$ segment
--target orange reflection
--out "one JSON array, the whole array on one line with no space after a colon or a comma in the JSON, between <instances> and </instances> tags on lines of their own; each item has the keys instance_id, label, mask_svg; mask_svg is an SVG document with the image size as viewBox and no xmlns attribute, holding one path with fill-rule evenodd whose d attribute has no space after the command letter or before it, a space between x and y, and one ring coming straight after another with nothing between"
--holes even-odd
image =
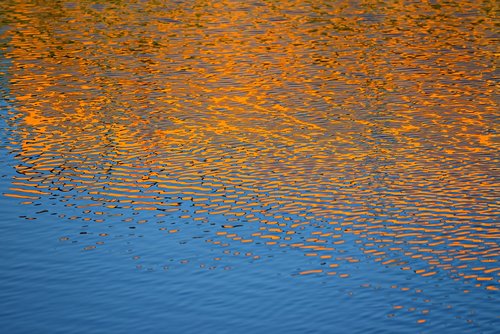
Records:
<instances>
[{"instance_id":1,"label":"orange reflection","mask_svg":"<svg viewBox=\"0 0 500 334\"><path fill-rule=\"evenodd\" d=\"M336 250L356 240L364 254L386 266L396 266L426 277L443 271L497 289L499 245L498 206L495 200L497 136L491 120L495 110L493 15L471 1L437 6L423 2L352 6L347 2L314 4L301 1L283 1L256 6L228 1L218 2L196 1L192 4L114 3L97 8L84 1L72 7L61 4L15 1L11 28L8 32L11 98L18 114L12 117L16 136L11 143L19 161L10 196L35 201L42 196L66 193L77 206L80 199L94 201L97 207L81 206L83 220L104 221L120 207L134 211L158 211L157 218L175 215L175 219L206 222L223 217L227 223L208 242L221 247L260 244L291 249L321 261L356 263L359 259L337 257ZM323 273L323 269L312 268L300 274ZM181 212L184 203L189 203L192 212ZM176 234L178 229L163 229ZM241 225L252 228L239 231Z\"/></svg>"}]
</instances>

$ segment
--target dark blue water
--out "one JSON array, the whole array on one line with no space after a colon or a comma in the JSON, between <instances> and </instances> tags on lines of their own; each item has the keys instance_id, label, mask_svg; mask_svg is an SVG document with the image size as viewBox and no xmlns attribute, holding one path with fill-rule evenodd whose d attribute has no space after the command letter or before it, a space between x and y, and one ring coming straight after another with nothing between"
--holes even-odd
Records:
<instances>
[{"instance_id":1,"label":"dark blue water","mask_svg":"<svg viewBox=\"0 0 500 334\"><path fill-rule=\"evenodd\" d=\"M209 269L199 267L200 258L209 258L220 253L187 236L173 238L160 234L153 228L131 230L124 226L115 226L116 237L105 248L83 251L82 246L92 243L102 228L58 221L53 215L34 220L20 218L17 199L2 197L1 251L2 255L1 323L4 333L115 333L143 331L169 333L254 333L261 332L306 333L390 333L441 332L494 333L498 324L498 295L445 277L425 278L393 268L387 268L366 260L347 269L351 276L345 279L321 276L294 276L289 274L309 265L307 259L293 252L262 250L267 254L257 261L237 258L224 260L224 267L208 262ZM61 236L74 235L80 230L87 230L86 237L73 241L60 241ZM2 179L2 190L9 186L8 168ZM37 217L35 210L26 209L23 216ZM356 254L356 250L346 246L345 251ZM133 257L147 255L146 262ZM177 259L190 261L182 265ZM155 267L158 263L164 264L165 268ZM416 324L421 319L427 320L422 324Z\"/></svg>"}]
</instances>

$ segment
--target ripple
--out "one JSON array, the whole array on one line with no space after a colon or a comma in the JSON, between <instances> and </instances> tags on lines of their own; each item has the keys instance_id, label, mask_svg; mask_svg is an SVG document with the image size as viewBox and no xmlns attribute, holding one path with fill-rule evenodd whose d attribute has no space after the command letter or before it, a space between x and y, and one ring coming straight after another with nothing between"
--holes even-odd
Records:
<instances>
[{"instance_id":1,"label":"ripple","mask_svg":"<svg viewBox=\"0 0 500 334\"><path fill-rule=\"evenodd\" d=\"M16 161L15 174L5 195L39 211L25 219L45 219L49 214L63 222L78 221L91 232L75 229L60 241L85 240L85 252L108 246L106 239L121 239L123 231L114 232L116 226L126 224L135 237L160 233L182 244L199 238L205 242L181 258L162 259L148 254L134 258L139 269L192 265L205 269L245 264L286 253L297 257L298 269L284 274L312 276L349 281L366 262L391 270L443 282L453 279L491 292L500 289L497 153L493 15L487 7L466 1L459 4L393 3L342 5L296 1L244 3L173 3L158 5L146 2L100 4L82 3L49 7L8 0L5 7L2 53L8 62L2 95L12 108L2 112L8 126L4 144ZM425 325L428 310L423 309L415 323ZM394 305L391 317L407 306ZM165 266L167 259L177 264Z\"/></svg>"}]
</instances>

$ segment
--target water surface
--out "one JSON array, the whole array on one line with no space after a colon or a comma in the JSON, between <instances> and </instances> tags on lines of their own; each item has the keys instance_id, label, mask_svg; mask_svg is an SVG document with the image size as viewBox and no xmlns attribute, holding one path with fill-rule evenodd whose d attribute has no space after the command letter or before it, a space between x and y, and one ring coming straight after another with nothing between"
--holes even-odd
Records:
<instances>
[{"instance_id":1,"label":"water surface","mask_svg":"<svg viewBox=\"0 0 500 334\"><path fill-rule=\"evenodd\" d=\"M142 331L172 333L493 333L500 325L498 163L495 2L491 1L48 1L5 0L0 4L1 152L0 325L10 333L117 333Z\"/></svg>"}]
</instances>

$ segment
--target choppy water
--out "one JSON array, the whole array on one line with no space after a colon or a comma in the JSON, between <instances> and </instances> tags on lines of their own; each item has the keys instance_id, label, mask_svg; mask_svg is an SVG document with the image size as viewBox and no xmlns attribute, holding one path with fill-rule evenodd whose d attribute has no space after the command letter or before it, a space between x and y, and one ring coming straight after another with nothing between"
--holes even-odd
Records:
<instances>
[{"instance_id":1,"label":"choppy water","mask_svg":"<svg viewBox=\"0 0 500 334\"><path fill-rule=\"evenodd\" d=\"M500 296L497 107L495 1L37 1L5 0L0 3L1 150L0 325L6 333L118 333L143 331L166 333L493 333L500 328Z\"/></svg>"}]
</instances>

